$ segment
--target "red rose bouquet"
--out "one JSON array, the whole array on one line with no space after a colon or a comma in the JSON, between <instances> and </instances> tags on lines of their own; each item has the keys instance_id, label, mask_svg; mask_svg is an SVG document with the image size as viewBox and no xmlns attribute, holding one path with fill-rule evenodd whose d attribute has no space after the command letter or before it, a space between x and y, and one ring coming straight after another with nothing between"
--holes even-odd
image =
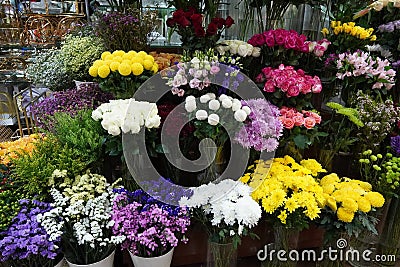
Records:
<instances>
[{"instance_id":1,"label":"red rose bouquet","mask_svg":"<svg viewBox=\"0 0 400 267\"><path fill-rule=\"evenodd\" d=\"M198 13L194 8L192 8L185 12L183 9L179 9L174 12L172 17L167 20L167 26L170 27L181 36L182 45L184 49L190 56L197 50L205 51L216 46L217 41L219 40L224 29L230 28L234 24L234 20L229 15L226 19L222 18L212 18L210 23L205 27L203 20L203 15Z\"/></svg>"}]
</instances>

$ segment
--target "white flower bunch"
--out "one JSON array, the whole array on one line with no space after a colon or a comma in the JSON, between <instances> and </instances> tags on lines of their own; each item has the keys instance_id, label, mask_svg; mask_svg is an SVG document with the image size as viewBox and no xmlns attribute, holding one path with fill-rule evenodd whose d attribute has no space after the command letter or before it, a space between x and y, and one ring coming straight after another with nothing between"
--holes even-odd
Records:
<instances>
[{"instance_id":1,"label":"white flower bunch","mask_svg":"<svg viewBox=\"0 0 400 267\"><path fill-rule=\"evenodd\" d=\"M379 52L381 56L391 61L393 60L391 51L387 49L378 44L374 44L376 45L366 45L366 49L367 48L369 52Z\"/></svg>"},{"instance_id":2,"label":"white flower bunch","mask_svg":"<svg viewBox=\"0 0 400 267\"><path fill-rule=\"evenodd\" d=\"M238 55L241 57L245 57L250 56L255 57L259 57L261 53L261 48L259 47L254 47L246 42L239 40L224 40L226 41L219 42L217 47L216 48L217 52L221 55L225 55L225 53L229 53L232 55Z\"/></svg>"},{"instance_id":3,"label":"white flower bunch","mask_svg":"<svg viewBox=\"0 0 400 267\"><path fill-rule=\"evenodd\" d=\"M142 126L149 128L154 128L159 127L161 118L158 114L157 104L143 101L137 101L133 99L121 99L119 100L112 100L108 103L104 103L92 112L92 118L97 121L102 120L101 124L104 129L108 131L108 133L114 136L120 135L122 130L123 133L132 133L134 134L139 132Z\"/></svg>"},{"instance_id":4,"label":"white flower bunch","mask_svg":"<svg viewBox=\"0 0 400 267\"><path fill-rule=\"evenodd\" d=\"M210 218L211 225L217 227L223 227L223 225L232 226L238 230L234 233L230 232L230 235L236 234L241 235L243 232L244 227L251 228L255 226L261 217L261 208L257 202L252 199L250 187L238 181L227 179L217 184L211 183L192 189L194 194L189 198L185 197L181 199L179 205L191 208L200 208L204 214Z\"/></svg>"},{"instance_id":5,"label":"white flower bunch","mask_svg":"<svg viewBox=\"0 0 400 267\"><path fill-rule=\"evenodd\" d=\"M215 126L220 122L220 118L228 112L233 112L233 118L238 122L244 122L247 118L251 111L248 106L242 106L241 100L222 94L217 100L215 93L208 93L199 97L199 104L194 96L190 96L186 97L185 102L185 107L186 111L190 113L195 112L195 116L198 121L207 120L209 124Z\"/></svg>"}]
</instances>

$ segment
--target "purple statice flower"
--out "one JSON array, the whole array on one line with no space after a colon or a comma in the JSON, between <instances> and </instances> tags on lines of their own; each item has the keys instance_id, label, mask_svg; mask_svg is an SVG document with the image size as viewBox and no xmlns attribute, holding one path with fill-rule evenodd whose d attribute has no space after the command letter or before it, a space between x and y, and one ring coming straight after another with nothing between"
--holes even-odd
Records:
<instances>
[{"instance_id":1,"label":"purple statice flower","mask_svg":"<svg viewBox=\"0 0 400 267\"><path fill-rule=\"evenodd\" d=\"M381 32L393 32L400 29L400 20L395 20L397 21L392 21L382 25L378 26L378 31Z\"/></svg>"},{"instance_id":2,"label":"purple statice flower","mask_svg":"<svg viewBox=\"0 0 400 267\"><path fill-rule=\"evenodd\" d=\"M398 135L396 136L391 137L390 143L392 151L398 156L400 156L400 136Z\"/></svg>"},{"instance_id":3,"label":"purple statice flower","mask_svg":"<svg viewBox=\"0 0 400 267\"><path fill-rule=\"evenodd\" d=\"M266 100L264 99L250 99L252 100L242 101L242 104L249 107L251 111L245 124L235 136L235 141L237 142L246 148L253 148L259 151L265 151L269 152L273 151L278 147L279 143L278 141L282 134L283 126L279 119L279 109Z\"/></svg>"},{"instance_id":4,"label":"purple statice flower","mask_svg":"<svg viewBox=\"0 0 400 267\"><path fill-rule=\"evenodd\" d=\"M31 110L36 119L38 127L45 129L51 128L51 117L57 112L66 112L73 116L77 114L79 110L88 109L94 109L113 98L111 94L102 91L97 84L86 84L88 85L83 85L78 89L72 89L53 93L52 95L33 105Z\"/></svg>"},{"instance_id":5,"label":"purple statice flower","mask_svg":"<svg viewBox=\"0 0 400 267\"><path fill-rule=\"evenodd\" d=\"M396 61L391 63L391 66L394 68L399 68L400 66L400 60L398 60Z\"/></svg>"},{"instance_id":6,"label":"purple statice flower","mask_svg":"<svg viewBox=\"0 0 400 267\"><path fill-rule=\"evenodd\" d=\"M190 223L189 211L185 208L179 208L178 212L172 212L164 205L156 201L151 197L147 195L142 191L129 192L123 189L116 197L113 205L112 218L114 222L113 229L113 234L117 236L126 237L125 241L121 245L121 249L129 249L133 254L145 257L154 257L162 255L178 245L179 240L185 241L184 235Z\"/></svg>"},{"instance_id":7,"label":"purple statice flower","mask_svg":"<svg viewBox=\"0 0 400 267\"><path fill-rule=\"evenodd\" d=\"M31 262L30 266L48 266L45 264L51 264L51 260L56 258L60 251L58 244L61 240L49 241L49 237L47 233L37 220L37 216L51 210L51 204L42 202L35 200L28 200L24 199L19 202L21 208L17 216L13 220L10 226L7 230L0 233L0 262L9 261L18 262L18 266L28 266L27 263Z\"/></svg>"}]
</instances>

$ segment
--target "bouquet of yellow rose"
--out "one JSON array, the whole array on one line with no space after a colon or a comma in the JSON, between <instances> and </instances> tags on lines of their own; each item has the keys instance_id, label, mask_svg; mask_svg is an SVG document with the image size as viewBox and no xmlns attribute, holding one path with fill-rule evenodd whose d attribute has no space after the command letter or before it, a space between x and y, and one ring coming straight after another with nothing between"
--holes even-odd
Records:
<instances>
[{"instance_id":1,"label":"bouquet of yellow rose","mask_svg":"<svg viewBox=\"0 0 400 267\"><path fill-rule=\"evenodd\" d=\"M253 188L252 197L261 204L262 208L268 214L272 214L268 218L274 226L283 226L287 228L293 228L302 229L307 227L309 223L319 217L321 210L325 204L325 200L322 187L319 184L315 177L322 172L326 172L318 162L314 159L302 160L299 165L292 157L286 155L282 158L276 158L271 161L258 160L248 168L252 171L241 177L241 181Z\"/></svg>"},{"instance_id":2,"label":"bouquet of yellow rose","mask_svg":"<svg viewBox=\"0 0 400 267\"><path fill-rule=\"evenodd\" d=\"M154 74L158 72L158 66L154 59L154 57L143 51L135 52L137 51L131 51L125 52L121 50L117 50L112 53L108 51L103 52L100 59L96 60L89 69L89 74L93 77L95 81L99 82L99 85L102 90L113 93L116 99L124 99L132 97L140 85Z\"/></svg>"}]
</instances>

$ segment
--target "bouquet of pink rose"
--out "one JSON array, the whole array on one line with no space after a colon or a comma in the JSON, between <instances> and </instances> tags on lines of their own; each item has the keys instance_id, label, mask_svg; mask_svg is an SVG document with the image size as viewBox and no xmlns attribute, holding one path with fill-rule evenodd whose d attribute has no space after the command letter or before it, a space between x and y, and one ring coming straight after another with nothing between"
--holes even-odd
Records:
<instances>
[{"instance_id":1,"label":"bouquet of pink rose","mask_svg":"<svg viewBox=\"0 0 400 267\"><path fill-rule=\"evenodd\" d=\"M270 67L263 68L261 73L256 78L256 82L260 84L271 99L271 102L280 107L287 106L295 107L300 110L307 106L311 107L310 99L312 94L321 92L322 88L321 79L317 76L306 75L302 69L295 70L294 67L281 64L278 68L275 69Z\"/></svg>"}]
</instances>

